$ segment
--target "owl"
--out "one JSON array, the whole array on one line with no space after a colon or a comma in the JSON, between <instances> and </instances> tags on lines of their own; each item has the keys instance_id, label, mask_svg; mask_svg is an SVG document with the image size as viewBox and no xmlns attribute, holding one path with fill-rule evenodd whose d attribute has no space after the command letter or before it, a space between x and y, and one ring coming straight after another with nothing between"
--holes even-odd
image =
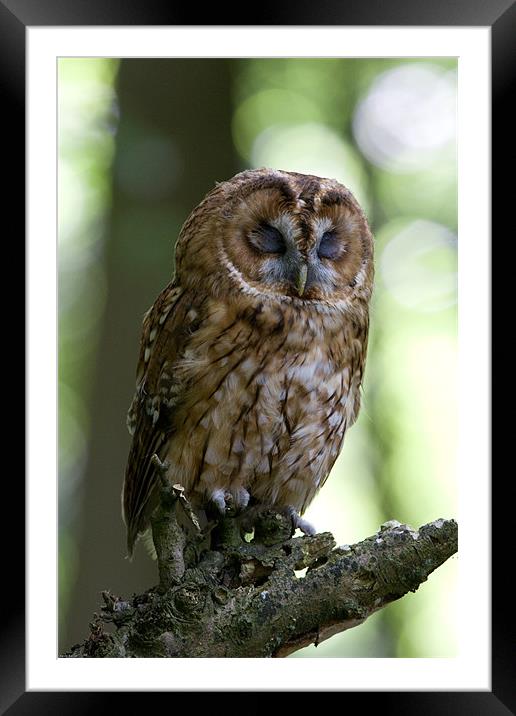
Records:
<instances>
[{"instance_id":1,"label":"owl","mask_svg":"<svg viewBox=\"0 0 516 716\"><path fill-rule=\"evenodd\" d=\"M154 454L167 466L166 479L182 485L194 508L224 511L229 503L238 512L253 504L273 508L291 514L295 526L310 534L314 530L302 515L326 479L358 414L368 338L369 306L373 283L373 239L364 213L350 191L335 180L274 169L246 170L215 186L192 212L182 227L176 246L175 275L144 316L135 394L126 420L132 439L122 495L123 515L127 528L129 556L139 535L148 529L150 516L157 503L158 476Z\"/></svg>"}]
</instances>

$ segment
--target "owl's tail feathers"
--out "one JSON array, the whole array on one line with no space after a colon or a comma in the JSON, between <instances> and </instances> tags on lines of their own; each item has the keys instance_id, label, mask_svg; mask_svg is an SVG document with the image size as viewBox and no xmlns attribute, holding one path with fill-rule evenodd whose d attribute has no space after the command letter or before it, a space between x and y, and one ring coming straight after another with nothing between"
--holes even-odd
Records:
<instances>
[{"instance_id":1,"label":"owl's tail feathers","mask_svg":"<svg viewBox=\"0 0 516 716\"><path fill-rule=\"evenodd\" d=\"M126 493L126 485L125 482L121 494L121 508L122 518L127 530L127 540L126 544L127 552L126 559L132 562L134 547L137 537L137 530L135 527L134 523L130 518L128 514L126 498L125 491Z\"/></svg>"},{"instance_id":2,"label":"owl's tail feathers","mask_svg":"<svg viewBox=\"0 0 516 716\"><path fill-rule=\"evenodd\" d=\"M138 539L141 538L150 554L153 559L156 559L156 554L154 548L152 537L152 531L149 522L149 517L152 513L157 505L157 496L155 493L145 504L145 509L141 508L134 515L129 511L128 505L123 503L122 516L127 529L127 557L131 562L133 554L134 547Z\"/></svg>"},{"instance_id":3,"label":"owl's tail feathers","mask_svg":"<svg viewBox=\"0 0 516 716\"><path fill-rule=\"evenodd\" d=\"M136 524L132 520L128 520L124 510L122 512L123 516L127 529L127 538L126 545L127 553L126 558L130 561L132 561L133 553L135 544L137 539L139 535L139 531Z\"/></svg>"},{"instance_id":4,"label":"owl's tail feathers","mask_svg":"<svg viewBox=\"0 0 516 716\"><path fill-rule=\"evenodd\" d=\"M127 537L127 544L126 542L127 550L127 559L132 562L134 547L137 537L137 532L128 528Z\"/></svg>"}]
</instances>

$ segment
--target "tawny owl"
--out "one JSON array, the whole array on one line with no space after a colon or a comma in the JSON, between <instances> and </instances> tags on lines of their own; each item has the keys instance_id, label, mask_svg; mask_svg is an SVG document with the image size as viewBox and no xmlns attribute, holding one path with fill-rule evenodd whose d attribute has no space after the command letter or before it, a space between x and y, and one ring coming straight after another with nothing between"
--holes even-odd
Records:
<instances>
[{"instance_id":1,"label":"tawny owl","mask_svg":"<svg viewBox=\"0 0 516 716\"><path fill-rule=\"evenodd\" d=\"M328 475L342 447L345 432L357 418L367 345L369 305L373 281L373 242L366 218L350 191L334 180L284 171L262 169L244 171L212 189L183 225L177 244L175 276L144 317L135 395L128 416L128 427L133 436L123 489L123 510L128 532L128 551L131 555L136 537L148 528L150 515L156 504L157 477L153 454L169 464L167 475L173 483L181 483L192 504L202 507L212 504L224 513L227 499L241 511L251 502L288 511L298 527L309 533L312 527L301 516Z\"/></svg>"}]
</instances>

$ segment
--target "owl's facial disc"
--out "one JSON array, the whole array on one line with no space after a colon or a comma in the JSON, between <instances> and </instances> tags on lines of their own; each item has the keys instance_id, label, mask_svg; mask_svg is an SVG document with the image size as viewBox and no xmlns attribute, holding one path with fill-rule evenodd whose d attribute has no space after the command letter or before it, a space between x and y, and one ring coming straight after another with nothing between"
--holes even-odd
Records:
<instances>
[{"instance_id":1,"label":"owl's facial disc","mask_svg":"<svg viewBox=\"0 0 516 716\"><path fill-rule=\"evenodd\" d=\"M251 231L248 237L250 244L261 254L270 255L273 260L264 265L262 279L274 284L285 280L289 283L293 283L297 293L300 297L303 295L307 279L308 269L307 263L302 259L291 237L287 240L278 228L269 224L261 223L256 230Z\"/></svg>"},{"instance_id":2,"label":"owl's facial disc","mask_svg":"<svg viewBox=\"0 0 516 716\"><path fill-rule=\"evenodd\" d=\"M257 256L259 263L258 273L260 286L265 286L280 294L307 300L320 298L323 293L327 295L338 287L338 276L331 266L332 262L340 257L346 250L339 236L330 232L324 234L316 250L308 250L302 246L298 235L289 234L285 235L277 228L269 224L260 224L256 230L251 231L247 238Z\"/></svg>"},{"instance_id":3,"label":"owl's facial disc","mask_svg":"<svg viewBox=\"0 0 516 716\"><path fill-rule=\"evenodd\" d=\"M286 297L309 303L313 301L331 302L352 297L368 274L363 266L369 265L371 237L363 214L345 189L325 180L310 179L310 183L301 175L290 175L294 178L286 186L282 177L275 177L275 186L246 187L244 194L237 195L233 203L224 208L222 230L220 237L223 263L239 289L256 295Z\"/></svg>"},{"instance_id":4,"label":"owl's facial disc","mask_svg":"<svg viewBox=\"0 0 516 716\"><path fill-rule=\"evenodd\" d=\"M270 287L283 294L302 296L306 285L308 274L308 263L306 258L301 252L295 238L295 233L287 227L280 225L287 222L275 221L268 224L262 223L247 236L249 242L256 252L260 262L259 273L260 283Z\"/></svg>"}]
</instances>

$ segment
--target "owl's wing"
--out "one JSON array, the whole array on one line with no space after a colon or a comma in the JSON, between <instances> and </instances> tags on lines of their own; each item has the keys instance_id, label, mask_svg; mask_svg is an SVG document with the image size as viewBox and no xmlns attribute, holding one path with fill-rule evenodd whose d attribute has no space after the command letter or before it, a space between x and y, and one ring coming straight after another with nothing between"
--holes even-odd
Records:
<instances>
[{"instance_id":1,"label":"owl's wing","mask_svg":"<svg viewBox=\"0 0 516 716\"><path fill-rule=\"evenodd\" d=\"M350 404L346 418L346 428L351 427L357 419L361 404L361 396L363 385L364 371L366 362L369 333L369 315L367 312L361 316L361 320L354 323L354 332L350 339L353 346L350 363L350 379L349 390Z\"/></svg>"},{"instance_id":2,"label":"owl's wing","mask_svg":"<svg viewBox=\"0 0 516 716\"><path fill-rule=\"evenodd\" d=\"M362 389L368 342L369 326L369 318L367 313L361 317L361 321L354 324L353 333L344 340L354 348L349 356L349 364L344 366L349 368L349 381L344 408L342 415L329 432L327 442L330 455L325 476L320 479L319 490L323 487L329 476L331 470L341 450L346 432L356 422L361 406ZM303 513L309 503L304 503L301 513ZM342 393L338 398L342 398Z\"/></svg>"},{"instance_id":3,"label":"owl's wing","mask_svg":"<svg viewBox=\"0 0 516 716\"><path fill-rule=\"evenodd\" d=\"M186 326L186 317L192 306L192 297L173 281L162 292L144 317L139 359L137 370L136 391L127 418L128 428L133 437L128 459L122 496L123 514L127 529L127 547L129 556L131 556L137 535L146 527L145 509L156 482L156 471L151 459L154 454L160 455L167 442L172 429L173 407L169 398L172 393L180 394L180 385L174 385L174 377L170 369L191 334L191 329Z\"/></svg>"}]
</instances>

